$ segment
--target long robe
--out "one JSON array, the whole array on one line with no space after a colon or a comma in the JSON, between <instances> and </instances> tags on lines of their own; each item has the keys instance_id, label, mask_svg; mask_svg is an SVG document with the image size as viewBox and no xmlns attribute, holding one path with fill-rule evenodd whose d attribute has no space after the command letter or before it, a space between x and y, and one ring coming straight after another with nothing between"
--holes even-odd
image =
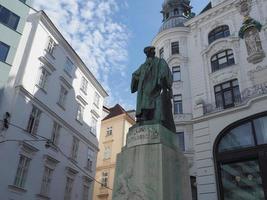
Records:
<instances>
[{"instance_id":1,"label":"long robe","mask_svg":"<svg viewBox=\"0 0 267 200\"><path fill-rule=\"evenodd\" d=\"M154 115L153 122L162 124L171 130L175 131L175 126L173 121L171 100L172 96L172 74L165 60L155 57L153 58L147 58L146 62L139 67L132 75L131 91L133 93L137 91L138 92L137 97L136 116L140 116L143 110L147 109L154 110Z\"/></svg>"}]
</instances>

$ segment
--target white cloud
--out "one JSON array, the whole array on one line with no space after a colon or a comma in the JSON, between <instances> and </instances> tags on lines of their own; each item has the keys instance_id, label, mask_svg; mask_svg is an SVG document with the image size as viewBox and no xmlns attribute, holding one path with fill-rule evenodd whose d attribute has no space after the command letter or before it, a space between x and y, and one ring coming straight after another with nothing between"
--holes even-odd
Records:
<instances>
[{"instance_id":1,"label":"white cloud","mask_svg":"<svg viewBox=\"0 0 267 200\"><path fill-rule=\"evenodd\" d=\"M125 74L126 64L128 58L127 45L129 36L129 32L126 26L115 19L115 15L121 9L127 7L127 2L124 0L62 0L58 1L52 0L35 0L35 8L44 10L56 25L68 41L81 57L93 74L97 77L108 92L112 95L111 87L109 81L111 73L116 74L119 76ZM116 101L112 96L110 101Z\"/></svg>"}]
</instances>

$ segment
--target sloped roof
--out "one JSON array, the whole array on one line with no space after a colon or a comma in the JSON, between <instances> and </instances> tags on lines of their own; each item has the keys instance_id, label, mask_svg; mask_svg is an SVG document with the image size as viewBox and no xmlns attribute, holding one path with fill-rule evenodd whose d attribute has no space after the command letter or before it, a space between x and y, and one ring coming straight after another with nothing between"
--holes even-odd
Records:
<instances>
[{"instance_id":1,"label":"sloped roof","mask_svg":"<svg viewBox=\"0 0 267 200\"><path fill-rule=\"evenodd\" d=\"M109 107L109 112L110 112L102 121L115 117L122 114L127 114L127 112L118 104L117 103L114 107L110 108Z\"/></svg>"}]
</instances>

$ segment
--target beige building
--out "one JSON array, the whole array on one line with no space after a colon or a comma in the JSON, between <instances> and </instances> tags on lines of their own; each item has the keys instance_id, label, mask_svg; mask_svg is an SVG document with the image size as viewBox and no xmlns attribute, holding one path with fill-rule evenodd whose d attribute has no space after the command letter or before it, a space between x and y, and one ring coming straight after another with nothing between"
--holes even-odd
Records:
<instances>
[{"instance_id":1,"label":"beige building","mask_svg":"<svg viewBox=\"0 0 267 200\"><path fill-rule=\"evenodd\" d=\"M115 170L116 158L117 154L121 152L122 147L126 144L126 135L128 132L128 130L135 122L132 116L132 112L127 112L118 104L108 110L111 112L102 120L100 136L99 143L99 147L100 151L99 151L97 159L96 178L102 184L95 183L94 187L94 191L93 200L108 200L112 199L112 192Z\"/></svg>"}]
</instances>

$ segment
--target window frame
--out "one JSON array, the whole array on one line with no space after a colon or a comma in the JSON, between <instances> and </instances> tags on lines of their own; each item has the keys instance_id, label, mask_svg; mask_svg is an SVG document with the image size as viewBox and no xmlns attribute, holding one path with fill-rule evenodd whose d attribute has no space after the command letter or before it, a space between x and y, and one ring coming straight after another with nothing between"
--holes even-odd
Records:
<instances>
[{"instance_id":1,"label":"window frame","mask_svg":"<svg viewBox=\"0 0 267 200\"><path fill-rule=\"evenodd\" d=\"M171 53L172 55L176 55L180 53L180 50L179 41L174 41L176 42L171 42Z\"/></svg>"},{"instance_id":2,"label":"window frame","mask_svg":"<svg viewBox=\"0 0 267 200\"><path fill-rule=\"evenodd\" d=\"M107 136L112 136L112 132L113 130L112 126L108 127L107 126L106 135Z\"/></svg>"},{"instance_id":3,"label":"window frame","mask_svg":"<svg viewBox=\"0 0 267 200\"><path fill-rule=\"evenodd\" d=\"M37 108L37 107L33 105L32 108L29 119L27 125L27 129L26 127L27 132L33 135L36 135L37 134L38 126L39 128L39 123L41 115L41 110Z\"/></svg>"},{"instance_id":4,"label":"window frame","mask_svg":"<svg viewBox=\"0 0 267 200\"><path fill-rule=\"evenodd\" d=\"M103 171L101 177L101 187L108 187L108 183L109 173L107 171Z\"/></svg>"},{"instance_id":5,"label":"window frame","mask_svg":"<svg viewBox=\"0 0 267 200\"><path fill-rule=\"evenodd\" d=\"M10 10L5 7L0 5L0 19L0 23L6 26L15 31L17 31L18 26L20 21L20 16L19 16ZM13 21L14 19L13 24L12 23L11 25L12 19ZM5 13L1 13L2 12L6 12ZM2 16L1 14L2 14L4 15ZM12 18L13 16L13 19Z\"/></svg>"},{"instance_id":6,"label":"window frame","mask_svg":"<svg viewBox=\"0 0 267 200\"><path fill-rule=\"evenodd\" d=\"M76 161L78 157L79 143L79 139L77 137L73 136L73 140L72 144L71 155L70 156L72 160Z\"/></svg>"},{"instance_id":7,"label":"window frame","mask_svg":"<svg viewBox=\"0 0 267 200\"><path fill-rule=\"evenodd\" d=\"M235 106L235 104L241 101L241 94L240 92L238 79L234 79L226 82L221 83L214 86L214 94L216 106L217 108L221 108L225 109L230 108ZM230 104L226 104L225 94L227 93L230 92L231 94L231 99L232 103ZM222 105L220 105L219 101L217 98L217 96L219 96L219 94L222 101ZM228 84L229 82L230 86L226 88L223 88L224 85ZM235 94L235 89L238 89L238 94ZM216 91L218 87L220 87L220 90L218 91ZM238 83L234 85L234 82L236 82Z\"/></svg>"},{"instance_id":8,"label":"window frame","mask_svg":"<svg viewBox=\"0 0 267 200\"><path fill-rule=\"evenodd\" d=\"M82 105L78 103L77 106L77 113L76 120L80 122L81 123L85 122L83 121L84 115L84 111L85 109L83 105L82 107Z\"/></svg>"},{"instance_id":9,"label":"window frame","mask_svg":"<svg viewBox=\"0 0 267 200\"><path fill-rule=\"evenodd\" d=\"M215 41L221 38L224 38L230 36L230 30L228 25L222 25L220 26L219 26L210 31L208 35L208 40L209 44L213 43Z\"/></svg>"},{"instance_id":10,"label":"window frame","mask_svg":"<svg viewBox=\"0 0 267 200\"><path fill-rule=\"evenodd\" d=\"M235 60L234 53L232 49L226 49L221 51L220 51L215 54L210 58L211 70L213 72L215 72L224 68L231 66L235 64ZM226 62L220 64L220 61L224 59L226 59ZM224 57L219 55L223 53L225 53ZM212 59L216 58L215 59L215 60Z\"/></svg>"},{"instance_id":11,"label":"window frame","mask_svg":"<svg viewBox=\"0 0 267 200\"><path fill-rule=\"evenodd\" d=\"M178 114L183 114L183 107L182 94L176 94L178 95L173 95L173 111L175 115ZM179 96L179 100L174 99L177 97L178 98ZM177 105L178 107L175 106ZM176 109L177 108L179 109Z\"/></svg>"},{"instance_id":12,"label":"window frame","mask_svg":"<svg viewBox=\"0 0 267 200\"><path fill-rule=\"evenodd\" d=\"M180 150L184 152L185 150L185 133L183 131L179 131L175 133L175 134L177 138L178 140L179 138L179 142L178 146L180 149ZM183 140L180 140L181 139Z\"/></svg>"},{"instance_id":13,"label":"window frame","mask_svg":"<svg viewBox=\"0 0 267 200\"><path fill-rule=\"evenodd\" d=\"M58 105L64 109L65 109L67 96L69 91L65 86L61 85L60 84L59 98L57 104L58 102Z\"/></svg>"},{"instance_id":14,"label":"window frame","mask_svg":"<svg viewBox=\"0 0 267 200\"><path fill-rule=\"evenodd\" d=\"M173 66L172 68L173 82L177 82L181 81L181 67L179 66ZM178 74L179 78L176 80L175 78L175 74Z\"/></svg>"},{"instance_id":15,"label":"window frame","mask_svg":"<svg viewBox=\"0 0 267 200\"><path fill-rule=\"evenodd\" d=\"M70 58L68 57L66 57L65 65L64 66L64 70L68 76L72 77L72 75L74 68L74 64Z\"/></svg>"},{"instance_id":16,"label":"window frame","mask_svg":"<svg viewBox=\"0 0 267 200\"><path fill-rule=\"evenodd\" d=\"M40 192L41 195L48 196L50 191L51 182L52 180L52 176L54 169L51 168L47 166L44 167L44 168L42 180Z\"/></svg>"},{"instance_id":17,"label":"window frame","mask_svg":"<svg viewBox=\"0 0 267 200\"><path fill-rule=\"evenodd\" d=\"M81 82L80 90L86 95L87 95L88 86L89 82L85 77L82 77Z\"/></svg>"},{"instance_id":18,"label":"window frame","mask_svg":"<svg viewBox=\"0 0 267 200\"><path fill-rule=\"evenodd\" d=\"M21 188L25 188L26 181L29 169L31 158L28 157L22 154L20 154L19 162L18 163L17 168L13 185L18 187Z\"/></svg>"},{"instance_id":19,"label":"window frame","mask_svg":"<svg viewBox=\"0 0 267 200\"><path fill-rule=\"evenodd\" d=\"M49 79L50 74L51 75L49 71L43 66L42 68L41 66L41 70L39 79L38 83L38 87L46 91L47 89L47 83Z\"/></svg>"},{"instance_id":20,"label":"window frame","mask_svg":"<svg viewBox=\"0 0 267 200\"><path fill-rule=\"evenodd\" d=\"M6 63L10 49L10 46L7 44L1 41L0 42L0 51L1 49L1 45L5 48L7 49L3 49L7 52L3 52L3 57L2 60L0 56L0 61Z\"/></svg>"},{"instance_id":21,"label":"window frame","mask_svg":"<svg viewBox=\"0 0 267 200\"><path fill-rule=\"evenodd\" d=\"M56 43L52 37L50 36L49 35L48 40L46 50L50 55L54 56L55 46L56 48Z\"/></svg>"},{"instance_id":22,"label":"window frame","mask_svg":"<svg viewBox=\"0 0 267 200\"><path fill-rule=\"evenodd\" d=\"M57 145L58 145L60 132L61 126L61 125L54 121L53 124L53 126L51 136L51 140L52 144Z\"/></svg>"}]
</instances>

